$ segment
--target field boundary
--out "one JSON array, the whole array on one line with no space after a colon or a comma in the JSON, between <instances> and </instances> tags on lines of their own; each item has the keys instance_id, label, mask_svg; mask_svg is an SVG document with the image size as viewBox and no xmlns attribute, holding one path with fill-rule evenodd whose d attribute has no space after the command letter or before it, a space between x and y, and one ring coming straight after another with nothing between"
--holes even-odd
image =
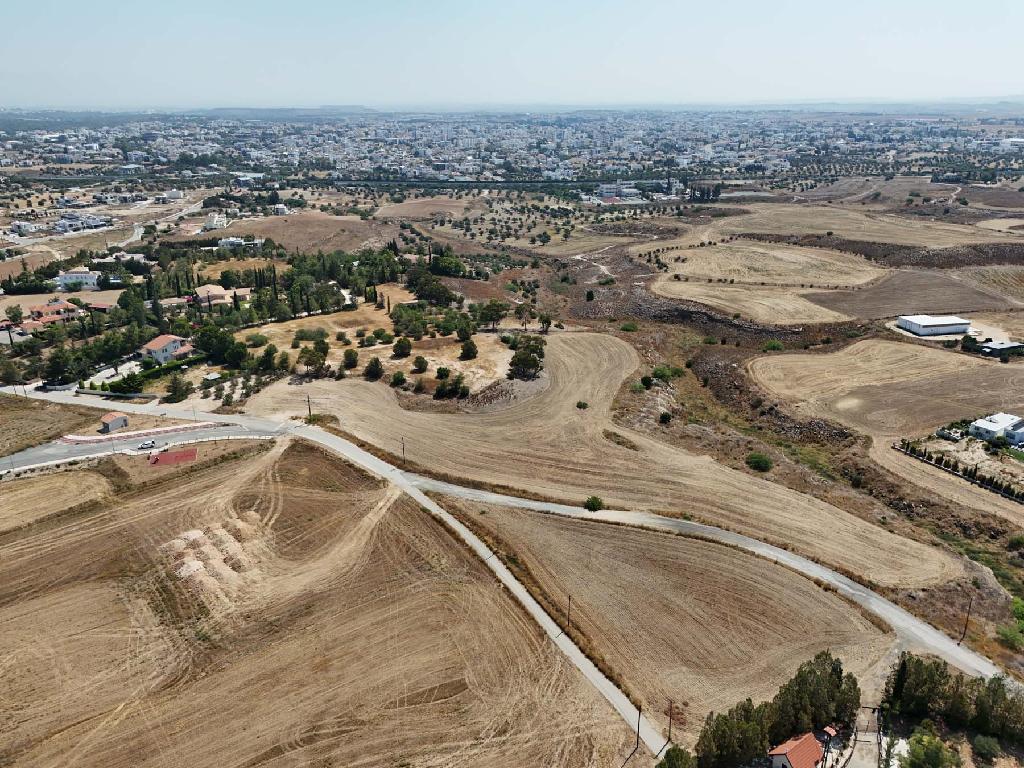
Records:
<instances>
[{"instance_id":1,"label":"field boundary","mask_svg":"<svg viewBox=\"0 0 1024 768\"><path fill-rule=\"evenodd\" d=\"M1013 494L1008 493L1000 489L998 490L978 480L950 467L946 467L942 463L930 460L925 456L921 456L900 445L899 443L893 442L891 448L903 454L936 468L960 478L971 484L1001 496L1006 499L1022 505L1024 505L1024 500Z\"/></svg>"}]
</instances>

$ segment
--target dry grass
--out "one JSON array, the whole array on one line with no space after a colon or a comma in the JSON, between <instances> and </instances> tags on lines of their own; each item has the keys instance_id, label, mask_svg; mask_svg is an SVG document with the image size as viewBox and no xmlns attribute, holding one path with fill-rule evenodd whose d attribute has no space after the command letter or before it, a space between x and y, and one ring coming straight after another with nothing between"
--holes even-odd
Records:
<instances>
[{"instance_id":1,"label":"dry grass","mask_svg":"<svg viewBox=\"0 0 1024 768\"><path fill-rule=\"evenodd\" d=\"M882 660L893 641L842 600L787 569L722 545L655 532L561 518L496 506L446 499L444 504L498 540L533 575L551 610L564 616L568 595L572 595L571 629L613 670L653 719L667 729L667 702L674 701L676 733L683 732L682 741L692 745L708 711L723 711L750 695L756 702L770 697L801 663L821 650L830 649L855 673L862 674Z\"/></svg>"},{"instance_id":2,"label":"dry grass","mask_svg":"<svg viewBox=\"0 0 1024 768\"><path fill-rule=\"evenodd\" d=\"M723 279L744 283L817 287L847 287L862 284L881 277L888 271L859 256L824 249L808 248L782 244L738 240L707 247L690 249L662 258L670 263L670 270L694 280ZM676 263L672 260L676 255L685 258L685 262Z\"/></svg>"},{"instance_id":3,"label":"dry grass","mask_svg":"<svg viewBox=\"0 0 1024 768\"><path fill-rule=\"evenodd\" d=\"M8 716L0 759L25 766L73 760L80 766L159 766L173 753L202 766L284 764L349 765L619 765L632 747L630 730L495 583L489 573L424 512L360 472L309 447L282 445L254 459L227 462L123 496L86 517L0 539L0 638L11 666L3 684ZM193 574L179 579L173 571L188 561L203 564ZM192 545L180 537L190 529L203 532Z\"/></svg>"},{"instance_id":4,"label":"dry grass","mask_svg":"<svg viewBox=\"0 0 1024 768\"><path fill-rule=\"evenodd\" d=\"M739 316L761 323L785 325L849 321L850 316L810 301L805 296L812 291L789 287L771 286L731 285L701 281L680 281L660 279L652 285L653 292L668 297L694 301L711 306L726 314Z\"/></svg>"},{"instance_id":5,"label":"dry grass","mask_svg":"<svg viewBox=\"0 0 1024 768\"><path fill-rule=\"evenodd\" d=\"M85 407L64 405L38 400L0 394L0 455L15 453L29 447L49 441L68 433L99 428L100 417L107 411Z\"/></svg>"},{"instance_id":6,"label":"dry grass","mask_svg":"<svg viewBox=\"0 0 1024 768\"><path fill-rule=\"evenodd\" d=\"M637 447L634 451L606 439L602 433L612 427L609 407L624 378L640 364L636 352L623 341L599 333L552 334L545 361L549 381L527 398L481 412L446 414L405 411L388 388L360 380L320 381L301 388L276 383L250 400L247 409L252 413L303 416L308 393L315 399L319 411L337 415L343 428L360 439L399 454L403 437L409 461L447 475L468 478L471 482L510 486L541 496L582 500L597 493L612 507L661 510L694 517L783 544L822 561L858 573L868 573L880 584L922 584L942 581L959 572L960 566L945 554L887 532L830 505L759 477L727 468L708 457L694 455L631 430L614 428ZM575 406L580 400L590 404L584 411Z\"/></svg>"},{"instance_id":7,"label":"dry grass","mask_svg":"<svg viewBox=\"0 0 1024 768\"><path fill-rule=\"evenodd\" d=\"M79 471L72 474L60 473L9 481L0 486L0 494L3 498L3 504L0 508L0 533L26 526L44 517L58 514L77 506L91 503L106 496L112 490L109 481L100 474L89 471Z\"/></svg>"}]
</instances>

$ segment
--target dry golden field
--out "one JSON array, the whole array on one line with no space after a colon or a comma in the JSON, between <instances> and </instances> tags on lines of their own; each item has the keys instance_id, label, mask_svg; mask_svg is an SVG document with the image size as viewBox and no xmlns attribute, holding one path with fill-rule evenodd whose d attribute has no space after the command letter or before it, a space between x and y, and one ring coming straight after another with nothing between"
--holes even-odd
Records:
<instances>
[{"instance_id":1,"label":"dry golden field","mask_svg":"<svg viewBox=\"0 0 1024 768\"><path fill-rule=\"evenodd\" d=\"M336 415L346 431L393 454L400 453L403 437L408 461L433 471L477 482L501 485L579 504L592 493L601 496L609 507L624 509L652 509L694 517L784 545L855 573L868 573L880 584L927 584L943 581L960 572L960 565L950 556L883 530L830 505L759 477L725 467L707 456L698 456L611 423L610 405L624 378L639 365L639 356L627 343L610 336L591 333L553 334L548 341L545 378L532 396L484 412L447 414L403 411L395 394L384 385L360 380L318 381L302 388L275 383L248 401L249 413L296 417L306 413L306 395L310 393L321 411ZM625 438L634 448L625 447L606 436L613 433ZM578 400L590 404L586 410L575 407Z\"/></svg>"},{"instance_id":2,"label":"dry golden field","mask_svg":"<svg viewBox=\"0 0 1024 768\"><path fill-rule=\"evenodd\" d=\"M937 491L950 500L985 512L995 512L1019 524L1024 523L1022 507L890 449L890 444L901 437L916 438L954 420L1000 411L1019 412L1024 408L1024 366L950 352L937 347L872 339L858 342L838 352L819 354L784 354L757 358L748 365L749 374L774 398L778 398L800 414L830 419L844 424L872 437L871 458L910 482Z\"/></svg>"},{"instance_id":3,"label":"dry golden field","mask_svg":"<svg viewBox=\"0 0 1024 768\"><path fill-rule=\"evenodd\" d=\"M541 765L618 766L634 746L629 729L475 560L432 518L388 487L307 445L282 445L131 491L90 513L0 535L0 640L4 649L2 762L20 765L163 766L170 755L187 755L194 765L497 766Z\"/></svg>"},{"instance_id":4,"label":"dry golden field","mask_svg":"<svg viewBox=\"0 0 1024 768\"><path fill-rule=\"evenodd\" d=\"M568 595L572 596L571 620L574 635L582 637L640 702L654 721L667 730L668 700L673 700L674 733L682 733L680 742L692 745L709 711L722 712L749 696L756 702L770 698L802 662L825 648L843 660L845 667L859 676L870 674L892 646L895 638L878 630L851 605L790 570L726 546L672 535L446 498L441 503L510 548L539 585L555 612L564 615Z\"/></svg>"}]
</instances>

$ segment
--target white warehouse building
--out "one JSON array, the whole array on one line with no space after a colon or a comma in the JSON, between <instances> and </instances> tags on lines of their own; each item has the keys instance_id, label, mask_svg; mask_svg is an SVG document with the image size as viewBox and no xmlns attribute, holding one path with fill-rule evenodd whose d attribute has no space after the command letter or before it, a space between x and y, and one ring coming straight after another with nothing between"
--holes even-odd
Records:
<instances>
[{"instance_id":1,"label":"white warehouse building","mask_svg":"<svg viewBox=\"0 0 1024 768\"><path fill-rule=\"evenodd\" d=\"M947 335L966 335L970 329L970 322L957 316L947 315L940 316L924 315L907 315L897 317L897 327L920 336Z\"/></svg>"}]
</instances>

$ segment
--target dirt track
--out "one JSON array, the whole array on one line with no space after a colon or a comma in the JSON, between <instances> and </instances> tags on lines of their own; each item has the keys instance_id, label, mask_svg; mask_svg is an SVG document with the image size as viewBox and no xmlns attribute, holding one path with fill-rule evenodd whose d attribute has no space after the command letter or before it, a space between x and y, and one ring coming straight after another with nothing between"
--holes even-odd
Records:
<instances>
[{"instance_id":1,"label":"dirt track","mask_svg":"<svg viewBox=\"0 0 1024 768\"><path fill-rule=\"evenodd\" d=\"M539 394L503 408L476 414L441 414L404 411L387 387L358 380L324 381L300 388L275 383L250 401L247 410L253 414L304 415L308 391L319 407L338 416L342 429L400 456L403 437L409 461L452 476L511 487L577 503L596 493L611 507L660 510L695 517L767 540L780 542L831 565L857 573L869 573L878 584L918 585L947 580L961 569L950 556L882 530L832 506L764 479L726 468L710 458L689 453L612 424L608 410L623 378L640 364L631 346L608 335L584 333L553 335L548 342L547 367L549 383ZM610 441L605 431L623 436L635 449ZM578 400L589 402L586 410L575 408Z\"/></svg>"},{"instance_id":2,"label":"dirt track","mask_svg":"<svg viewBox=\"0 0 1024 768\"><path fill-rule=\"evenodd\" d=\"M308 446L279 446L269 452L212 467L128 496L86 517L0 537L0 643L5 650L1 757L26 765L160 766L184 754L195 765L331 764L336 765L619 765L633 744L627 727L474 560L432 519L394 491Z\"/></svg>"},{"instance_id":3,"label":"dirt track","mask_svg":"<svg viewBox=\"0 0 1024 768\"><path fill-rule=\"evenodd\" d=\"M693 743L708 711L723 711L750 695L755 701L769 698L801 662L828 647L856 674L866 673L890 648L894 637L882 633L847 603L788 570L729 547L661 533L558 518L528 511L448 499L444 503L510 545L551 599L564 608L567 595L572 594L572 623L642 701L645 712L667 728L667 702L674 701L675 732L684 732L683 742Z\"/></svg>"}]
</instances>

